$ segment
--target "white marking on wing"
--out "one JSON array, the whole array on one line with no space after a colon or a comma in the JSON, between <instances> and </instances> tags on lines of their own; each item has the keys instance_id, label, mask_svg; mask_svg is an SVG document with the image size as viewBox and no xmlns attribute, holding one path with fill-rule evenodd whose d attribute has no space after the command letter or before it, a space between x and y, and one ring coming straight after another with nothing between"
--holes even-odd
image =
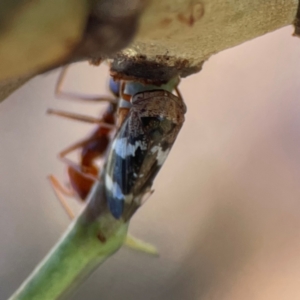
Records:
<instances>
[{"instance_id":1,"label":"white marking on wing","mask_svg":"<svg viewBox=\"0 0 300 300\"><path fill-rule=\"evenodd\" d=\"M170 151L170 149L165 149L167 150L163 151L161 146L160 145L156 145L158 146L154 146L151 150L151 153L156 153L156 156L157 162L159 166L163 165L163 164L165 161Z\"/></svg>"},{"instance_id":2,"label":"white marking on wing","mask_svg":"<svg viewBox=\"0 0 300 300\"><path fill-rule=\"evenodd\" d=\"M117 183L112 181L111 177L107 174L105 176L105 180L106 188L112 193L113 197L121 201L122 200L124 199L124 196L121 190L121 189Z\"/></svg>"},{"instance_id":3,"label":"white marking on wing","mask_svg":"<svg viewBox=\"0 0 300 300\"><path fill-rule=\"evenodd\" d=\"M121 189L117 183L112 181L111 177L107 174L105 176L105 181L106 187L112 194L114 198L120 201L123 201L127 203L131 203L133 198L133 196L131 193L127 195L122 193Z\"/></svg>"},{"instance_id":4,"label":"white marking on wing","mask_svg":"<svg viewBox=\"0 0 300 300\"><path fill-rule=\"evenodd\" d=\"M127 138L121 138L115 140L113 147L117 155L124 159L128 156L132 156L134 157L137 150L139 147L141 150L145 150L147 149L147 145L146 142L140 141L136 141L134 145L129 143Z\"/></svg>"}]
</instances>

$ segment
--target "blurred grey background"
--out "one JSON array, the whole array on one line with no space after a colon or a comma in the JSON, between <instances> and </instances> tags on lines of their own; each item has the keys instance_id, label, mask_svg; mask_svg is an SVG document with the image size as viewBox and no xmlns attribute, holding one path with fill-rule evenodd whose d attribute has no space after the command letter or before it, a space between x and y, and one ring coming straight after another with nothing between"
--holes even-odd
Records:
<instances>
[{"instance_id":1,"label":"blurred grey background","mask_svg":"<svg viewBox=\"0 0 300 300\"><path fill-rule=\"evenodd\" d=\"M133 219L130 230L133 234L157 246L161 256L157 258L123 248L91 276L72 298L76 300L165 299L235 300L300 299L300 130L300 40L291 36L292 27L288 27L213 56L205 65L201 73L183 80L180 86L188 107L185 124L169 157L155 182L155 193ZM59 151L89 133L94 126L46 115L46 110L50 107L97 116L104 107L99 104L83 103L55 99L54 90L58 70L33 79L0 105L0 250L0 299L6 299L21 283L67 228L69 220L56 198L46 178L47 174L53 174L66 181L65 166L55 157ZM72 66L64 89L95 94L107 94L108 66L92 67L86 63ZM78 213L82 207L70 198L71 204Z\"/></svg>"}]
</instances>

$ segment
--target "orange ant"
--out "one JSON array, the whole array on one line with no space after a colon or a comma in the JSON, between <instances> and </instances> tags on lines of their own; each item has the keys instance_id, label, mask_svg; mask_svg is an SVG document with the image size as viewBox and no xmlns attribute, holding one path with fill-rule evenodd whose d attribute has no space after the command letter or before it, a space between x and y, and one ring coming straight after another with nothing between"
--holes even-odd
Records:
<instances>
[{"instance_id":1,"label":"orange ant","mask_svg":"<svg viewBox=\"0 0 300 300\"><path fill-rule=\"evenodd\" d=\"M90 123L98 125L91 135L84 139L68 147L59 153L59 159L66 163L70 187L64 187L55 176L51 175L49 177L50 182L58 199L71 219L75 217L73 212L65 200L64 196L75 197L82 202L85 202L90 191L97 178L99 172L99 168L95 162L98 158L103 158L110 144L112 131L122 123L128 112L128 108L118 108L119 97L123 98L128 102L128 95L124 94L124 84L114 81L111 77L109 82L110 91L114 97L103 96L99 97L91 97L83 95L79 95L62 91L62 87L67 71L67 67L65 67L60 74L57 82L55 91L56 95L73 100L78 100L98 102L108 102L109 104L105 111L99 119L88 116L66 112L58 110L50 109L47 112L51 114L71 119ZM125 244L130 247L145 252L152 254L157 254L157 250L151 245L133 237L128 234ZM80 158L80 163L76 164L65 156L77 149L81 149Z\"/></svg>"}]
</instances>

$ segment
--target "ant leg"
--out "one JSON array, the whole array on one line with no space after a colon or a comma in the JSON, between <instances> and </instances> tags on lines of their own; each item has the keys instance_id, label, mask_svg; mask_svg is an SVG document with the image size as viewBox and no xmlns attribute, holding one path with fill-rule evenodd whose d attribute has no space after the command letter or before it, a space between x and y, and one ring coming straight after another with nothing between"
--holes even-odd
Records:
<instances>
[{"instance_id":1,"label":"ant leg","mask_svg":"<svg viewBox=\"0 0 300 300\"><path fill-rule=\"evenodd\" d=\"M119 106L118 111L117 124L117 128L121 127L121 126L123 123L129 112L130 108L126 105L127 106ZM132 96L130 94L126 94L125 91L125 81L122 81L120 85L120 88L119 92L121 99L130 103L131 101Z\"/></svg>"},{"instance_id":2,"label":"ant leg","mask_svg":"<svg viewBox=\"0 0 300 300\"><path fill-rule=\"evenodd\" d=\"M48 178L53 189L57 197L70 219L74 219L75 216L72 210L65 199L61 194L61 193L68 196L74 196L74 193L61 185L61 183L52 175L51 174Z\"/></svg>"},{"instance_id":3,"label":"ant leg","mask_svg":"<svg viewBox=\"0 0 300 300\"><path fill-rule=\"evenodd\" d=\"M76 142L78 143L73 144L70 146L66 148L59 153L59 157L64 157L69 153L79 148L82 148L90 142L99 138L97 137L93 137L95 138L89 138Z\"/></svg>"},{"instance_id":4,"label":"ant leg","mask_svg":"<svg viewBox=\"0 0 300 300\"><path fill-rule=\"evenodd\" d=\"M57 178L53 175L49 175L48 178L53 186L54 186L56 190L65 195L69 197L74 197L74 192L70 189L69 189L61 184Z\"/></svg>"},{"instance_id":5,"label":"ant leg","mask_svg":"<svg viewBox=\"0 0 300 300\"><path fill-rule=\"evenodd\" d=\"M89 116L82 115L74 113L71 113L63 111L52 109L48 109L46 113L51 114L67 118L84 122L94 124L99 124L110 129L114 129L116 127L115 125L104 122L103 119L99 119Z\"/></svg>"},{"instance_id":6,"label":"ant leg","mask_svg":"<svg viewBox=\"0 0 300 300\"><path fill-rule=\"evenodd\" d=\"M97 177L93 175L88 172L89 171L89 167L81 166L75 163L69 159L63 156L59 156L59 159L66 164L75 170L79 173L84 177L92 180L96 182L97 182L101 181Z\"/></svg>"},{"instance_id":7,"label":"ant leg","mask_svg":"<svg viewBox=\"0 0 300 300\"><path fill-rule=\"evenodd\" d=\"M127 236L124 242L124 245L132 249L142 252L152 255L156 255L157 256L159 254L157 249L156 247L133 236L129 234L127 234Z\"/></svg>"},{"instance_id":8,"label":"ant leg","mask_svg":"<svg viewBox=\"0 0 300 300\"><path fill-rule=\"evenodd\" d=\"M131 97L133 97L129 94L125 94L125 81L122 81L120 85L120 95L122 99L129 102L131 101Z\"/></svg>"},{"instance_id":9,"label":"ant leg","mask_svg":"<svg viewBox=\"0 0 300 300\"><path fill-rule=\"evenodd\" d=\"M179 90L178 86L176 86L175 89L175 91L179 99L183 102L184 102L183 99L183 98L180 91Z\"/></svg>"},{"instance_id":10,"label":"ant leg","mask_svg":"<svg viewBox=\"0 0 300 300\"><path fill-rule=\"evenodd\" d=\"M62 98L73 100L79 100L97 102L107 102L116 103L116 99L112 98L108 96L96 96L82 95L75 93L70 92L66 92L62 90L63 84L66 77L67 71L69 67L69 65L64 67L60 73L56 84L55 91L56 96Z\"/></svg>"},{"instance_id":11,"label":"ant leg","mask_svg":"<svg viewBox=\"0 0 300 300\"><path fill-rule=\"evenodd\" d=\"M179 90L178 85L175 87L176 96L177 95L183 105L185 111L186 113L187 108L183 98Z\"/></svg>"},{"instance_id":12,"label":"ant leg","mask_svg":"<svg viewBox=\"0 0 300 300\"><path fill-rule=\"evenodd\" d=\"M126 118L128 114L130 109L125 107L120 107L118 110L117 124L117 128L120 128Z\"/></svg>"}]
</instances>

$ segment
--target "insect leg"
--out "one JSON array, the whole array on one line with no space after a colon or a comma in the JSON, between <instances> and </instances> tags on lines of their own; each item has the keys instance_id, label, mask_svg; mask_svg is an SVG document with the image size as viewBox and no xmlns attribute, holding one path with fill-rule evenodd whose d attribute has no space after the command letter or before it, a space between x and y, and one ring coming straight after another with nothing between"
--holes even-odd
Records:
<instances>
[{"instance_id":1,"label":"insect leg","mask_svg":"<svg viewBox=\"0 0 300 300\"><path fill-rule=\"evenodd\" d=\"M104 127L106 127L110 129L114 129L116 127L115 125L104 122L103 119L100 119L89 116L82 115L74 113L71 113L59 110L52 109L48 109L46 113L51 114L67 118L84 122L94 124L100 124Z\"/></svg>"},{"instance_id":2,"label":"insect leg","mask_svg":"<svg viewBox=\"0 0 300 300\"><path fill-rule=\"evenodd\" d=\"M66 77L67 71L69 67L69 65L64 67L60 73L56 84L55 91L56 96L62 98L73 100L79 100L97 102L107 102L116 103L116 99L112 98L108 96L92 96L63 91L63 84Z\"/></svg>"},{"instance_id":3,"label":"insect leg","mask_svg":"<svg viewBox=\"0 0 300 300\"><path fill-rule=\"evenodd\" d=\"M122 81L120 87L120 94L121 98L129 102L130 102L131 98L131 95L127 94L125 94L125 86L126 82L124 81Z\"/></svg>"},{"instance_id":4,"label":"insect leg","mask_svg":"<svg viewBox=\"0 0 300 300\"><path fill-rule=\"evenodd\" d=\"M61 183L52 175L51 174L48 178L53 189L57 197L70 219L73 219L75 216L72 210L65 199L62 195L63 194L69 196L74 196L74 193L61 185Z\"/></svg>"},{"instance_id":5,"label":"insect leg","mask_svg":"<svg viewBox=\"0 0 300 300\"><path fill-rule=\"evenodd\" d=\"M69 159L63 156L59 156L59 159L66 164L75 170L79 173L83 175L82 176L90 179L94 181L99 181L99 180L96 176L92 175L89 171L89 167L82 166L77 164Z\"/></svg>"},{"instance_id":6,"label":"insect leg","mask_svg":"<svg viewBox=\"0 0 300 300\"><path fill-rule=\"evenodd\" d=\"M61 157L61 158L65 156L71 152L77 149L82 148L92 141L95 140L95 141L99 138L97 137L92 137L94 138L89 138L82 140L79 141L66 148L59 153L59 157Z\"/></svg>"},{"instance_id":7,"label":"insect leg","mask_svg":"<svg viewBox=\"0 0 300 300\"><path fill-rule=\"evenodd\" d=\"M132 249L142 252L152 255L157 255L159 254L157 248L149 243L143 241L129 234L127 234L127 236L125 240L124 245Z\"/></svg>"},{"instance_id":8,"label":"insect leg","mask_svg":"<svg viewBox=\"0 0 300 300\"><path fill-rule=\"evenodd\" d=\"M180 91L179 90L178 86L176 86L175 89L175 91L179 99L183 102L184 102Z\"/></svg>"},{"instance_id":9,"label":"insect leg","mask_svg":"<svg viewBox=\"0 0 300 300\"><path fill-rule=\"evenodd\" d=\"M124 81L122 81L120 85L120 95L122 99L129 102L131 101L131 97L133 97L129 94L126 94L125 91L125 86L126 82Z\"/></svg>"},{"instance_id":10,"label":"insect leg","mask_svg":"<svg viewBox=\"0 0 300 300\"><path fill-rule=\"evenodd\" d=\"M123 123L125 119L129 112L130 108L128 107L119 107L118 110L117 126L119 129ZM132 96L128 94L125 93L125 81L122 81L120 85L120 90L119 92L121 99L130 103Z\"/></svg>"},{"instance_id":11,"label":"insect leg","mask_svg":"<svg viewBox=\"0 0 300 300\"><path fill-rule=\"evenodd\" d=\"M121 127L121 126L123 123L125 119L128 114L130 109L129 108L121 107L118 110L117 127L117 128Z\"/></svg>"}]
</instances>

